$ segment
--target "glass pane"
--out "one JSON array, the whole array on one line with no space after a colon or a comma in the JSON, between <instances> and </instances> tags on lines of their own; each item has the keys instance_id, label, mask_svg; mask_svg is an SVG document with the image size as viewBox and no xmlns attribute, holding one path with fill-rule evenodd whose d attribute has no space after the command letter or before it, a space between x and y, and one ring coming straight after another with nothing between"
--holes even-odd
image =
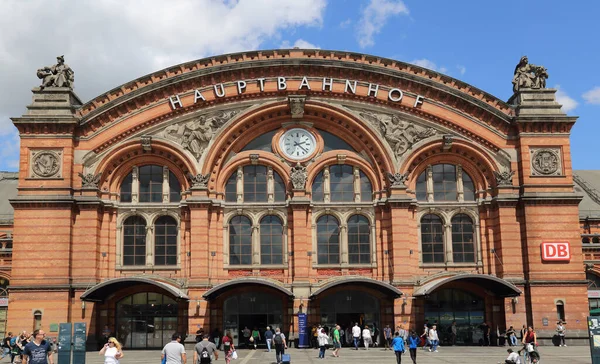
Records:
<instances>
[{"instance_id":1,"label":"glass pane","mask_svg":"<svg viewBox=\"0 0 600 364\"><path fill-rule=\"evenodd\" d=\"M320 172L315 178L312 185L312 200L318 202L322 202L324 198L323 193L323 172Z\"/></svg>"},{"instance_id":2,"label":"glass pane","mask_svg":"<svg viewBox=\"0 0 600 364\"><path fill-rule=\"evenodd\" d=\"M225 198L226 202L236 202L237 200L237 172L234 172L227 181L225 189Z\"/></svg>"}]
</instances>

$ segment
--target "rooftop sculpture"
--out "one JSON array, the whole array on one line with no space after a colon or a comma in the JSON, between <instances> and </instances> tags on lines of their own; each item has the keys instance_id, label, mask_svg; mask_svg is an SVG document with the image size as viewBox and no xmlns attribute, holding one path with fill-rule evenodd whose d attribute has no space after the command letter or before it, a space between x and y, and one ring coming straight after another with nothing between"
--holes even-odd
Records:
<instances>
[{"instance_id":1,"label":"rooftop sculpture","mask_svg":"<svg viewBox=\"0 0 600 364\"><path fill-rule=\"evenodd\" d=\"M546 79L549 77L546 68L542 66L538 66L528 63L528 56L523 56L515 68L513 80L512 79L513 87L513 91L515 93L524 88L530 88L535 89L546 88Z\"/></svg>"},{"instance_id":2,"label":"rooftop sculpture","mask_svg":"<svg viewBox=\"0 0 600 364\"><path fill-rule=\"evenodd\" d=\"M47 66L37 70L37 74L38 78L42 79L42 83L40 87L42 89L46 87L64 87L73 88L74 78L74 72L68 65L64 63L64 56L57 56L57 64L49 67Z\"/></svg>"}]
</instances>

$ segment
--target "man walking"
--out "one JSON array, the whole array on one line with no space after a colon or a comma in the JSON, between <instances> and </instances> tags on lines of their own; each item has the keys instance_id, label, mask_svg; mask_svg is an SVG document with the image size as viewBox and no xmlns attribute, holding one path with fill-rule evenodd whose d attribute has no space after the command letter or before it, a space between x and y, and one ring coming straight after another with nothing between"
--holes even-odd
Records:
<instances>
[{"instance_id":1,"label":"man walking","mask_svg":"<svg viewBox=\"0 0 600 364\"><path fill-rule=\"evenodd\" d=\"M384 329L385 351L389 349L387 348L391 348L392 336L392 331L389 324Z\"/></svg>"},{"instance_id":2,"label":"man walking","mask_svg":"<svg viewBox=\"0 0 600 364\"><path fill-rule=\"evenodd\" d=\"M166 358L166 364L187 364L186 353L184 346L181 343L181 335L175 332L172 336L172 340L170 343L166 344L162 351L161 361Z\"/></svg>"},{"instance_id":3,"label":"man walking","mask_svg":"<svg viewBox=\"0 0 600 364\"><path fill-rule=\"evenodd\" d=\"M277 364L281 364L282 362L282 357L285 352L285 349L287 349L287 346L285 336L280 330L280 328L276 328L276 331L274 336L273 337L273 341L275 345L276 359Z\"/></svg>"},{"instance_id":4,"label":"man walking","mask_svg":"<svg viewBox=\"0 0 600 364\"><path fill-rule=\"evenodd\" d=\"M336 325L334 330L333 333L333 345L334 349L333 354L334 357L339 357L339 352L341 348L340 335L340 326Z\"/></svg>"},{"instance_id":5,"label":"man walking","mask_svg":"<svg viewBox=\"0 0 600 364\"><path fill-rule=\"evenodd\" d=\"M451 344L452 346L456 345L457 330L456 321L453 321L451 327L450 326L451 340Z\"/></svg>"},{"instance_id":6,"label":"man walking","mask_svg":"<svg viewBox=\"0 0 600 364\"><path fill-rule=\"evenodd\" d=\"M352 333L355 350L358 350L358 344L360 339L361 331L360 326L359 328L358 323L355 323L355 325L352 329Z\"/></svg>"},{"instance_id":7,"label":"man walking","mask_svg":"<svg viewBox=\"0 0 600 364\"><path fill-rule=\"evenodd\" d=\"M211 357L214 353L215 360L218 360L218 352L215 344L209 341L209 335L204 333L203 340L197 343L194 349L194 364L200 363L201 364L209 364L213 362Z\"/></svg>"},{"instance_id":8,"label":"man walking","mask_svg":"<svg viewBox=\"0 0 600 364\"><path fill-rule=\"evenodd\" d=\"M50 345L45 339L44 341L45 333L43 330L35 330L33 333L33 341L32 341L25 345L23 352L23 364L53 364L52 351Z\"/></svg>"},{"instance_id":9,"label":"man walking","mask_svg":"<svg viewBox=\"0 0 600 364\"><path fill-rule=\"evenodd\" d=\"M11 351L11 347L10 342L12 338L12 332L8 332L7 336L3 339L2 345L3 351L2 355L0 358L0 360L9 355Z\"/></svg>"},{"instance_id":10,"label":"man walking","mask_svg":"<svg viewBox=\"0 0 600 364\"><path fill-rule=\"evenodd\" d=\"M267 326L264 335L267 347L267 352L271 352L271 346L273 337L273 333L271 330L270 326Z\"/></svg>"}]
</instances>

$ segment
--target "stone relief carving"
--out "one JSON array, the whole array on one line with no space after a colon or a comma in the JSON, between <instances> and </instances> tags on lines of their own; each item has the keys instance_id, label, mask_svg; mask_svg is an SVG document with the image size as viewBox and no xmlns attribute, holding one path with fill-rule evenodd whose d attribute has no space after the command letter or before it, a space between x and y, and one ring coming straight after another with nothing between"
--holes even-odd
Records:
<instances>
[{"instance_id":1,"label":"stone relief carving","mask_svg":"<svg viewBox=\"0 0 600 364\"><path fill-rule=\"evenodd\" d=\"M68 65L64 63L64 56L57 56L57 64L48 67L48 66L41 68L37 70L37 77L42 79L42 83L40 87L42 89L46 87L66 87L73 88L74 78L74 72Z\"/></svg>"},{"instance_id":2,"label":"stone relief carving","mask_svg":"<svg viewBox=\"0 0 600 364\"><path fill-rule=\"evenodd\" d=\"M500 171L502 172L493 171L496 181L497 185L500 186L512 186L513 184L512 180L515 173L514 171L506 170Z\"/></svg>"},{"instance_id":3,"label":"stone relief carving","mask_svg":"<svg viewBox=\"0 0 600 364\"><path fill-rule=\"evenodd\" d=\"M217 130L242 110L230 110L228 111L219 111L199 116L191 120L181 124L170 125L162 131L162 136L179 144L185 149L189 151L199 160L202 154L212 139L215 135Z\"/></svg>"},{"instance_id":4,"label":"stone relief carving","mask_svg":"<svg viewBox=\"0 0 600 364\"><path fill-rule=\"evenodd\" d=\"M390 172L385 172L391 187L406 187L405 182L408 178L408 174L395 173L393 174Z\"/></svg>"},{"instance_id":5,"label":"stone relief carving","mask_svg":"<svg viewBox=\"0 0 600 364\"><path fill-rule=\"evenodd\" d=\"M307 178L307 171L305 166L303 166L299 163L296 164L296 165L291 168L290 175L292 184L294 189L304 189L306 184Z\"/></svg>"},{"instance_id":6,"label":"stone relief carving","mask_svg":"<svg viewBox=\"0 0 600 364\"><path fill-rule=\"evenodd\" d=\"M61 156L62 152L58 151L42 150L38 151L32 151L31 154L31 173L31 177L39 177L43 178L60 177L61 163Z\"/></svg>"},{"instance_id":7,"label":"stone relief carving","mask_svg":"<svg viewBox=\"0 0 600 364\"><path fill-rule=\"evenodd\" d=\"M292 119L293 118L302 118L304 113L304 108L306 97L304 96L289 96L288 99Z\"/></svg>"},{"instance_id":8,"label":"stone relief carving","mask_svg":"<svg viewBox=\"0 0 600 364\"><path fill-rule=\"evenodd\" d=\"M426 128L407 121L402 120L396 115L377 114L372 112L363 110L359 114L368 121L377 129L390 145L396 157L399 158L416 143L421 140L425 139L438 133L434 128Z\"/></svg>"},{"instance_id":9,"label":"stone relief carving","mask_svg":"<svg viewBox=\"0 0 600 364\"><path fill-rule=\"evenodd\" d=\"M195 176L188 172L187 176L193 187L203 188L207 188L208 183L210 174L207 173L206 175L199 174Z\"/></svg>"},{"instance_id":10,"label":"stone relief carving","mask_svg":"<svg viewBox=\"0 0 600 364\"><path fill-rule=\"evenodd\" d=\"M95 175L90 173L86 174L80 173L79 171L78 175L82 180L82 188L98 188L102 173L99 173Z\"/></svg>"},{"instance_id":11,"label":"stone relief carving","mask_svg":"<svg viewBox=\"0 0 600 364\"><path fill-rule=\"evenodd\" d=\"M561 161L560 152L558 148L544 148L540 149L532 149L531 168L532 166L532 175L540 175L545 176L562 175L562 165Z\"/></svg>"},{"instance_id":12,"label":"stone relief carving","mask_svg":"<svg viewBox=\"0 0 600 364\"><path fill-rule=\"evenodd\" d=\"M549 76L545 67L533 65L528 63L528 56L523 56L515 68L513 80L512 79L513 87L513 92L517 92L523 88L531 88L535 89L546 88L546 80Z\"/></svg>"},{"instance_id":13,"label":"stone relief carving","mask_svg":"<svg viewBox=\"0 0 600 364\"><path fill-rule=\"evenodd\" d=\"M151 151L152 136L142 136L141 139L141 145L144 151Z\"/></svg>"}]
</instances>

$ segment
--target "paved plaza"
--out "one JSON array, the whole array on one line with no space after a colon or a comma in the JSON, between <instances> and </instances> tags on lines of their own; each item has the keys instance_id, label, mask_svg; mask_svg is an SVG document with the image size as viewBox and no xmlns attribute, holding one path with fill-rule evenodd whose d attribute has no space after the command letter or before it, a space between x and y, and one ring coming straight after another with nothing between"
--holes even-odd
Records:
<instances>
[{"instance_id":1,"label":"paved plaza","mask_svg":"<svg viewBox=\"0 0 600 364\"><path fill-rule=\"evenodd\" d=\"M417 359L418 364L476 363L493 364L504 361L506 354L506 348L500 347L441 347L438 353L431 353L419 349ZM331 351L328 351L325 359L317 359L318 349L296 349L292 348L288 351L291 355L292 364L332 363L347 364L371 363L394 364L396 359L391 351L384 351L378 348L367 351L363 350L356 351L345 348L340 352L340 358L331 357ZM540 347L542 357L541 364L591 364L589 346L573 346L564 348L560 347ZM234 364L275 364L275 352L268 353L263 350L251 351L243 349L238 351L239 359L231 362ZM121 360L121 364L151 364L160 362L160 351L125 351L125 357ZM104 358L95 352L88 352L86 364L102 364ZM412 364L408 353L401 358L404 364ZM192 364L193 352L188 350L188 363ZM222 355L217 361L212 360L215 364L224 363ZM4 359L2 363L8 362Z\"/></svg>"}]
</instances>

